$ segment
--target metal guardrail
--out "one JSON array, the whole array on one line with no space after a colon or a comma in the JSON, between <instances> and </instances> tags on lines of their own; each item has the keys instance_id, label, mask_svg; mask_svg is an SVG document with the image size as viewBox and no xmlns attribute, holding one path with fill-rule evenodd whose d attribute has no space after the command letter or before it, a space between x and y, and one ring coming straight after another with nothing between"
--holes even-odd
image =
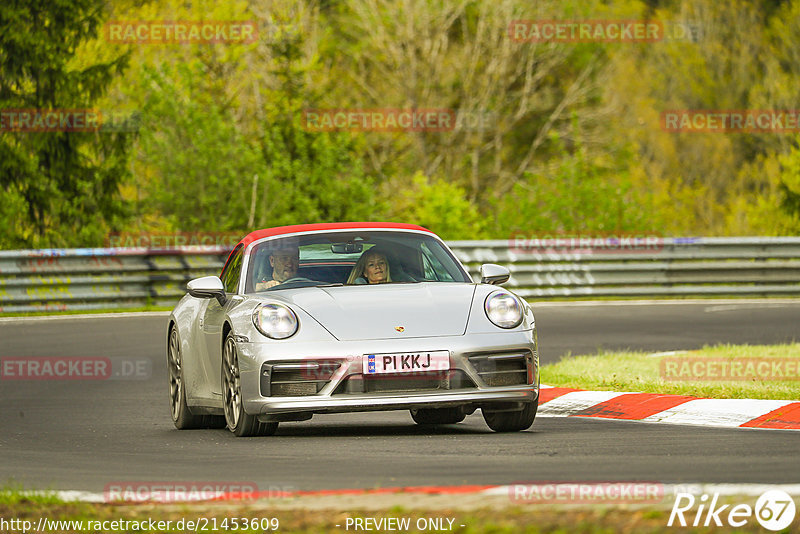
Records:
<instances>
[{"instance_id":1,"label":"metal guardrail","mask_svg":"<svg viewBox=\"0 0 800 534\"><path fill-rule=\"evenodd\" d=\"M655 238L627 242L610 238L597 240L564 239L500 241L463 241L450 243L451 247L474 276L481 263L498 263L508 266L513 275L506 285L525 298L580 297L720 296L771 296L800 294L800 237L741 237L737 238Z\"/></svg>"},{"instance_id":2,"label":"metal guardrail","mask_svg":"<svg viewBox=\"0 0 800 534\"><path fill-rule=\"evenodd\" d=\"M448 243L476 280L481 263L499 263L508 267L513 275L506 285L524 297L541 300L551 298L682 296L771 296L800 294L800 237L755 238L652 238L648 240L518 239L507 241L456 241ZM64 249L0 251L0 312L20 312L58 310L81 310L140 307L145 305L172 306L184 295L186 281L196 277L219 273L229 250L221 247L182 247L168 250L137 248Z\"/></svg>"},{"instance_id":3,"label":"metal guardrail","mask_svg":"<svg viewBox=\"0 0 800 534\"><path fill-rule=\"evenodd\" d=\"M186 282L192 278L219 273L229 251L221 247L183 247L167 250L136 248L51 249L40 250L0 251L0 312L12 312L82 310L143 307L148 305L173 306L186 292Z\"/></svg>"}]
</instances>

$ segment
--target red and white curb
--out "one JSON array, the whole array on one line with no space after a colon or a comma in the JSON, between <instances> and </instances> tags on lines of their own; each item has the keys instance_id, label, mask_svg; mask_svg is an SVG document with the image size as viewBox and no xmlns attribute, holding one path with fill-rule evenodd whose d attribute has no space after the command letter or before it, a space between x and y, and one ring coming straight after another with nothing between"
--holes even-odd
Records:
<instances>
[{"instance_id":1,"label":"red and white curb","mask_svg":"<svg viewBox=\"0 0 800 534\"><path fill-rule=\"evenodd\" d=\"M630 420L653 423L684 424L713 427L800 430L800 402L788 400L738 399L710 399L679 395L670 395L629 392L589 391L570 388L553 387L542 385L540 391L539 406L537 417L579 417Z\"/></svg>"}]
</instances>

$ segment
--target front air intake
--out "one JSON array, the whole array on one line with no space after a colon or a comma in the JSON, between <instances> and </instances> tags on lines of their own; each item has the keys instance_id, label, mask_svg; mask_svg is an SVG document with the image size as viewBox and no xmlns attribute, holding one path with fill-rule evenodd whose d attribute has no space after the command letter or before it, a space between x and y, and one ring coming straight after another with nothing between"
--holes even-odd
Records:
<instances>
[{"instance_id":1,"label":"front air intake","mask_svg":"<svg viewBox=\"0 0 800 534\"><path fill-rule=\"evenodd\" d=\"M341 365L341 361L321 360L303 360L305 361L281 362L274 362L266 363L262 366L261 377L261 395L269 397L306 396L316 395L330 382L331 378Z\"/></svg>"},{"instance_id":2,"label":"front air intake","mask_svg":"<svg viewBox=\"0 0 800 534\"><path fill-rule=\"evenodd\" d=\"M485 384L491 387L529 384L529 365L530 353L517 353L489 354L481 354L468 357L469 361Z\"/></svg>"}]
</instances>

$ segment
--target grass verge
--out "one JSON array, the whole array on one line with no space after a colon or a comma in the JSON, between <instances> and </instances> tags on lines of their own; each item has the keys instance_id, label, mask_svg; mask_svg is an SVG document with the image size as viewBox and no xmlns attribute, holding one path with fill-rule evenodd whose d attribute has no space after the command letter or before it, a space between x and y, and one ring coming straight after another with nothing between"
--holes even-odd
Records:
<instances>
[{"instance_id":1,"label":"grass verge","mask_svg":"<svg viewBox=\"0 0 800 534\"><path fill-rule=\"evenodd\" d=\"M409 532L449 532L463 534L485 533L506 534L554 532L595 534L602 533L653 533L673 530L667 527L669 509L601 505L583 506L554 506L550 505L490 507L467 511L444 508L435 510L410 510L396 505L379 511L338 510L272 509L257 501L251 504L234 503L156 504L131 504L127 505L43 502L39 497L19 498L19 493L9 498L0 491L0 519L17 521L8 532L23 532L14 525L36 529L42 517L49 521L44 531L109 533L114 532L161 533L184 532L278 532L286 534L307 534L323 532L383 531L394 530ZM407 522L408 528L389 528L380 520L389 518ZM680 528L681 533L710 532L709 527ZM754 521L735 532L759 532ZM138 526L115 524L111 521L136 521ZM732 532L732 529L716 527L713 532ZM54 521L80 522L55 525ZM354 528L360 518L362 528ZM367 519L371 528L363 528Z\"/></svg>"},{"instance_id":2,"label":"grass verge","mask_svg":"<svg viewBox=\"0 0 800 534\"><path fill-rule=\"evenodd\" d=\"M654 354L642 352L605 352L595 355L564 358L559 363L546 365L541 368L541 383L553 386L583 389L687 395L710 398L737 398L795 400L800 399L800 343L779 345L719 345L696 350Z\"/></svg>"}]
</instances>

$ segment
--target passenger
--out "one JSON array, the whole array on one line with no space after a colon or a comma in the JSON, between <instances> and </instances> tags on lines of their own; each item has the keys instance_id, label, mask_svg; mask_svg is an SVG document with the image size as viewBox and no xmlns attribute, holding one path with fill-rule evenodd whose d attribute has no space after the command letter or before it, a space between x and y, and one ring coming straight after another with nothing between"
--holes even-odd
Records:
<instances>
[{"instance_id":1,"label":"passenger","mask_svg":"<svg viewBox=\"0 0 800 534\"><path fill-rule=\"evenodd\" d=\"M255 284L255 291L261 291L273 287L290 279L296 277L299 265L299 249L296 247L286 247L275 251L269 255L269 262L272 269L272 280L263 279Z\"/></svg>"},{"instance_id":2,"label":"passenger","mask_svg":"<svg viewBox=\"0 0 800 534\"><path fill-rule=\"evenodd\" d=\"M363 253L351 272L346 284L373 284L391 282L390 269L387 255L382 251L373 247L369 250Z\"/></svg>"}]
</instances>

